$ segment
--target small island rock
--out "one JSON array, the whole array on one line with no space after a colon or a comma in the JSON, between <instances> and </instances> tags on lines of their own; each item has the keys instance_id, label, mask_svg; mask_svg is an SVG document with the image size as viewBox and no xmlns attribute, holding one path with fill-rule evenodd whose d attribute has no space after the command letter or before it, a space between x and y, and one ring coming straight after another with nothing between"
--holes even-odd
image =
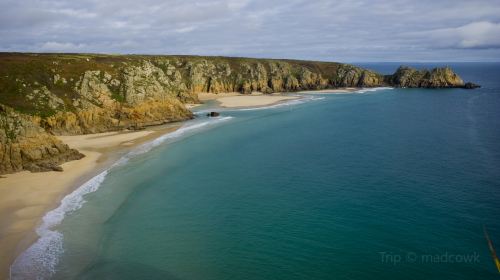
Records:
<instances>
[{"instance_id":1,"label":"small island rock","mask_svg":"<svg viewBox=\"0 0 500 280\"><path fill-rule=\"evenodd\" d=\"M480 88L481 86L477 84L470 82L468 82L464 84L463 88L466 89L471 89Z\"/></svg>"},{"instance_id":2,"label":"small island rock","mask_svg":"<svg viewBox=\"0 0 500 280\"><path fill-rule=\"evenodd\" d=\"M216 117L220 116L220 113L216 112L211 112L206 115L209 117Z\"/></svg>"}]
</instances>

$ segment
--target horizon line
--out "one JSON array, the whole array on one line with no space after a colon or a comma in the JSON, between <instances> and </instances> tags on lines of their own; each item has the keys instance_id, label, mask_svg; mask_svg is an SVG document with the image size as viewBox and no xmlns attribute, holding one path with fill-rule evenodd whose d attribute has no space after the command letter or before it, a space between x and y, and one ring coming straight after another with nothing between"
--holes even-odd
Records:
<instances>
[{"instance_id":1,"label":"horizon line","mask_svg":"<svg viewBox=\"0 0 500 280\"><path fill-rule=\"evenodd\" d=\"M287 60L305 61L316 62L333 62L350 64L361 63L500 63L500 60L491 60L487 61L475 60L453 61L441 60L377 60L379 61L372 60L360 61L338 60L325 60L315 59L293 58L287 58L279 57L281 58L271 57L250 56L228 55L214 55L192 54L169 54L147 53L134 53L90 52L63 52L43 51L39 52L25 51L4 51L0 50L0 54L31 54L54 55L98 55L121 56L163 56L208 57L242 58L251 59Z\"/></svg>"}]
</instances>

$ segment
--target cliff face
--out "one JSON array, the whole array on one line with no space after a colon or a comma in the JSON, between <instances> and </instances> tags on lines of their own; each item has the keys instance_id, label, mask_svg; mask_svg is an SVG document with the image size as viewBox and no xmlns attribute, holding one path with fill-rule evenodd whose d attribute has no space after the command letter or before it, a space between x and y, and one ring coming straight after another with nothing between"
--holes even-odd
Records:
<instances>
[{"instance_id":1,"label":"cliff face","mask_svg":"<svg viewBox=\"0 0 500 280\"><path fill-rule=\"evenodd\" d=\"M336 63L237 58L172 56L122 56L102 55L0 54L0 103L10 106L21 112L40 117L39 124L51 132L57 134L88 133L152 124L164 121L175 121L191 117L191 113L185 109L182 103L198 101L197 92L236 92L249 93L253 91L268 93L275 92L331 88L349 86L378 86L384 84L384 76L355 66Z\"/></svg>"},{"instance_id":2,"label":"cliff face","mask_svg":"<svg viewBox=\"0 0 500 280\"><path fill-rule=\"evenodd\" d=\"M20 57L9 57L1 62L3 66L0 81L1 103L6 104L22 112L35 116L34 121L39 125L54 134L76 134L101 132L126 128L138 128L149 125L182 120L192 117L191 112L187 110L181 101L196 101L196 96L184 96L177 88L182 86L175 80L169 80L161 69L146 61L129 65L125 61L121 64L108 62L96 63L87 58L74 59L70 56L39 57L35 55L33 60L28 54Z\"/></svg>"},{"instance_id":3,"label":"cliff face","mask_svg":"<svg viewBox=\"0 0 500 280\"><path fill-rule=\"evenodd\" d=\"M82 154L75 150L70 148L53 136L48 134L41 128L31 121L29 116L25 116L17 113L12 109L0 104L0 174L17 172L23 170L29 170L35 172L42 171L61 170L59 166L62 162L83 158Z\"/></svg>"},{"instance_id":4,"label":"cliff face","mask_svg":"<svg viewBox=\"0 0 500 280\"><path fill-rule=\"evenodd\" d=\"M16 110L3 109L2 122L10 125L19 116L18 130L9 130L8 125L0 128L0 133L11 136L3 139L0 147L3 152L0 173L15 171L22 169L37 170L38 163L52 157L56 163L77 157L70 150L48 134L64 135L93 133L124 129L138 129L145 126L192 118L192 114L182 103L198 103L197 93L204 92L218 93L225 92L250 93L255 90L265 93L345 87L370 87L385 86L408 87L472 87L476 85L466 84L449 68L420 71L405 67L399 68L394 75L384 76L372 71L350 65L331 62L188 56L91 55L87 54L18 54L0 53L0 103ZM33 157L31 152L34 148L40 151ZM58 153L49 148L58 148ZM26 151L24 158L21 151Z\"/></svg>"},{"instance_id":5,"label":"cliff face","mask_svg":"<svg viewBox=\"0 0 500 280\"><path fill-rule=\"evenodd\" d=\"M393 75L389 76L388 81L389 84L399 87L422 88L449 88L464 87L465 85L463 80L448 67L442 68L435 68L430 71L428 70L419 70L401 65Z\"/></svg>"},{"instance_id":6,"label":"cliff face","mask_svg":"<svg viewBox=\"0 0 500 280\"><path fill-rule=\"evenodd\" d=\"M384 84L384 77L374 72L353 66L336 63L235 58L171 56L121 56L99 55L0 54L0 103L8 105L26 114L37 116L36 123L50 132L56 134L72 134L91 133L128 128L134 128L171 121L189 119L192 115L181 103L198 102L197 92L236 92L249 93L259 91L266 93L350 86L378 86Z\"/></svg>"}]
</instances>

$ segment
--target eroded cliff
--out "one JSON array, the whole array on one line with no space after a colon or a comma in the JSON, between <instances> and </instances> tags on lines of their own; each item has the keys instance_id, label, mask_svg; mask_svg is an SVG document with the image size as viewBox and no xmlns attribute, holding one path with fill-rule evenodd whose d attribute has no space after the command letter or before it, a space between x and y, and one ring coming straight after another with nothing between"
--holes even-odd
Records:
<instances>
[{"instance_id":1,"label":"eroded cliff","mask_svg":"<svg viewBox=\"0 0 500 280\"><path fill-rule=\"evenodd\" d=\"M395 73L388 78L388 84L399 87L420 88L451 88L464 87L465 85L464 81L449 67L439 68L435 68L431 70L419 70L404 66L400 66Z\"/></svg>"},{"instance_id":2,"label":"eroded cliff","mask_svg":"<svg viewBox=\"0 0 500 280\"><path fill-rule=\"evenodd\" d=\"M62 169L58 166L64 162L82 158L84 155L75 150L70 148L55 137L47 133L40 127L31 121L31 117L17 113L12 109L6 106L0 104L0 174L17 172L23 170L29 170L34 172L55 170L56 172Z\"/></svg>"},{"instance_id":3,"label":"eroded cliff","mask_svg":"<svg viewBox=\"0 0 500 280\"><path fill-rule=\"evenodd\" d=\"M185 56L92 55L88 54L34 54L0 53L0 103L14 109L3 106L2 123L6 124L0 130L3 135L0 173L22 170L42 170L47 159L53 158L53 164L79 157L49 134L61 135L82 134L126 129L139 129L146 126L193 118L192 114L182 103L197 103L199 92L219 93L224 92L239 92L247 94L257 90L264 93L346 87L370 87L385 86L408 87L471 87L448 68L423 71L401 66L394 75L384 76L376 72L351 65L331 62L238 58ZM16 131L9 128L14 122L17 126Z\"/></svg>"}]
</instances>

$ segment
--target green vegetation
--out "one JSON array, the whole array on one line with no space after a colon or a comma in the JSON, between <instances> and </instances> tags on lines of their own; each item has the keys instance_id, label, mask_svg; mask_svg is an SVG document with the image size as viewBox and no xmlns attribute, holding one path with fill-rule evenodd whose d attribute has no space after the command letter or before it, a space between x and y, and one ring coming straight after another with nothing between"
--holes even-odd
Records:
<instances>
[{"instance_id":1,"label":"green vegetation","mask_svg":"<svg viewBox=\"0 0 500 280\"><path fill-rule=\"evenodd\" d=\"M52 115L59 111L76 111L74 101L82 97L79 91L81 80L86 71L100 71L100 80L104 80L105 73L121 82L126 67L141 67L146 60L163 71L174 82L166 88L182 100L189 101L193 99L187 91L196 87L202 90L208 91L218 84L211 83L211 76L219 77L220 83L226 86L216 90L231 90L242 91L245 81L254 78L249 76L259 64L267 74L272 72L271 65L278 63L286 63L290 69L292 75L299 76L305 68L312 72L321 73L326 79L331 79L340 64L336 63L265 59L192 56L121 55L81 54L40 54L18 53L0 53L0 103L7 105L23 113L45 117ZM108 88L111 93L111 98L121 103L127 102L122 82L121 84L108 84ZM150 79L143 79L135 82L136 86L145 87L152 86ZM43 86L49 91L49 95L41 97L33 96L33 92L37 90L43 90ZM56 107L50 106L51 98L61 99L63 103ZM198 74L205 79L203 85L197 85L197 80L192 76ZM152 79L158 80L158 73L153 73ZM266 84L271 88L271 81ZM95 103L92 99L89 103Z\"/></svg>"},{"instance_id":2,"label":"green vegetation","mask_svg":"<svg viewBox=\"0 0 500 280\"><path fill-rule=\"evenodd\" d=\"M220 93L225 92L238 92L246 94L255 91L266 93L346 87L374 87L387 85L405 87L458 87L475 88L475 84L466 84L449 68L421 71L402 67L393 75L383 76L375 72L350 65L330 62L266 59L190 56L67 54L0 53L0 152L5 151L0 162L0 173L13 172L25 169L34 171L51 170L59 163L81 157L79 153L66 147L61 150L57 139L46 133L68 135L114 131L124 129L139 129L145 126L155 125L192 118L193 114L182 103L198 103L198 92ZM46 154L55 149L59 151L57 156ZM22 154L19 147L20 142L24 144Z\"/></svg>"},{"instance_id":3,"label":"green vegetation","mask_svg":"<svg viewBox=\"0 0 500 280\"><path fill-rule=\"evenodd\" d=\"M369 87L386 85L420 87L450 87L463 86L463 81L449 69L428 71L420 71L403 67L395 75L383 76L375 72L350 65L330 62L230 57L134 55L71 54L0 53L0 104L5 104L23 113L45 117L64 111L73 112L93 106L102 107L108 98L124 105L133 105L147 99L162 100L167 96L174 97L183 102L197 102L197 92L220 92L235 91L245 93L260 91L267 93L283 91L310 90L343 87Z\"/></svg>"}]
</instances>

